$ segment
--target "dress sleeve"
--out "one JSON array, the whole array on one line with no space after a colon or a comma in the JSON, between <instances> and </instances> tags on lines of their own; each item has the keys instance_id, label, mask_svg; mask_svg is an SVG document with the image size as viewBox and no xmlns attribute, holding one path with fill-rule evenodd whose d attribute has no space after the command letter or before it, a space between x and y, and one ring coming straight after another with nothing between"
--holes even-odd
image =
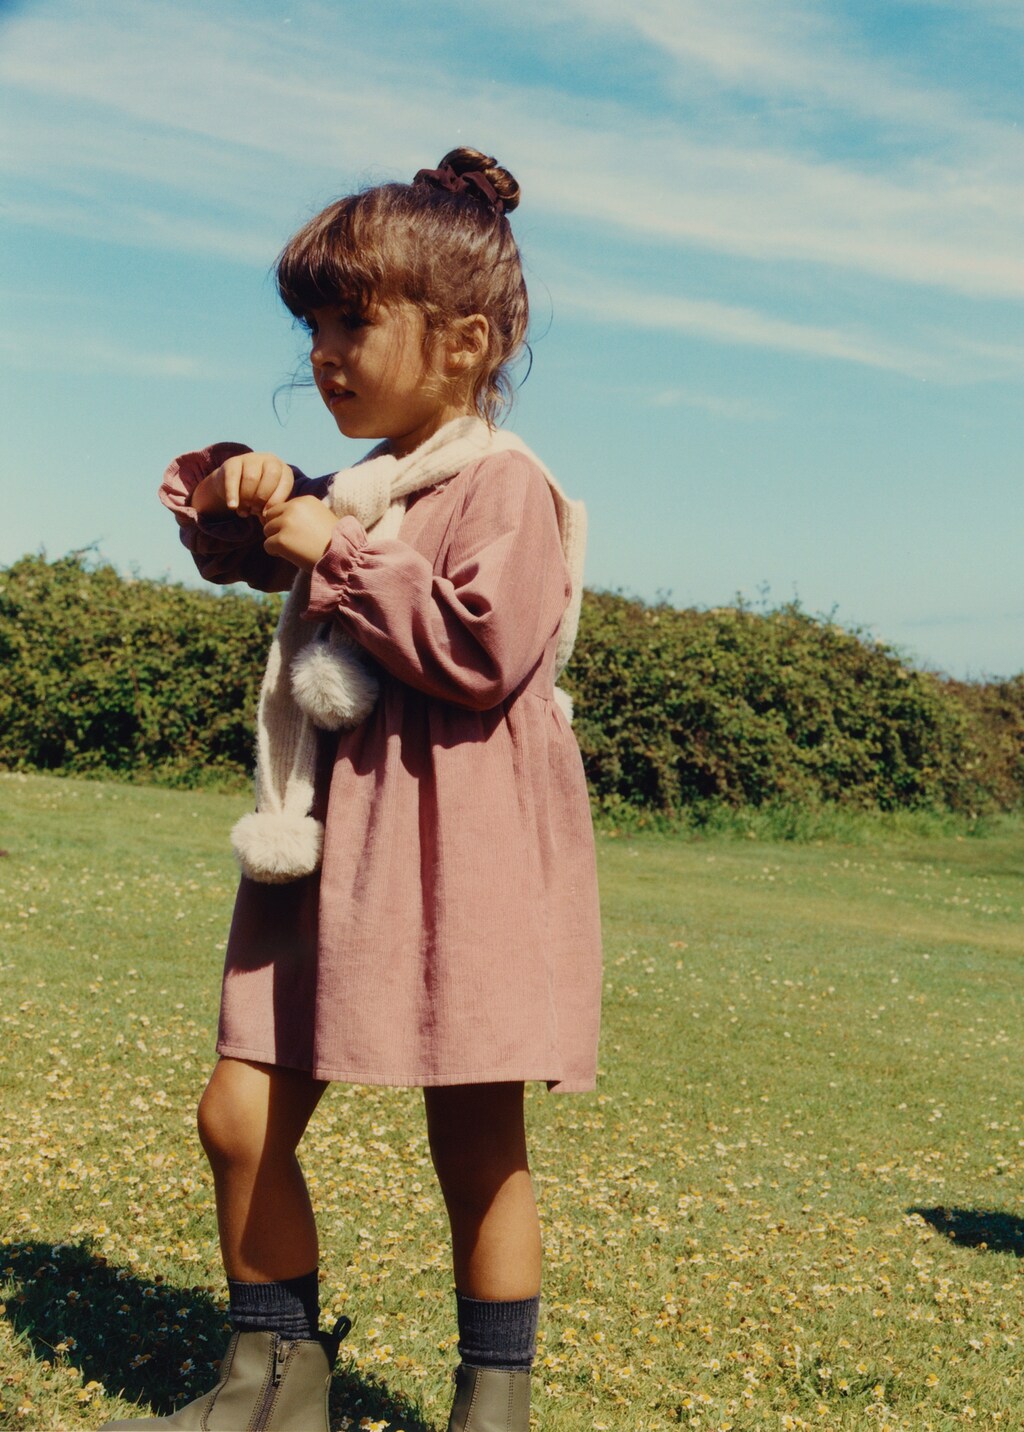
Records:
<instances>
[{"instance_id":1,"label":"dress sleeve","mask_svg":"<svg viewBox=\"0 0 1024 1432\"><path fill-rule=\"evenodd\" d=\"M425 556L399 539L372 539L354 518L344 517L336 526L330 547L313 571L307 617L321 620L332 617L390 673L425 694L478 710L489 710L511 695L534 669L559 625L570 595L570 582L560 542L553 499L543 474L524 456L507 452L475 463L436 569Z\"/></svg>"},{"instance_id":2,"label":"dress sleeve","mask_svg":"<svg viewBox=\"0 0 1024 1432\"><path fill-rule=\"evenodd\" d=\"M191 505L191 495L201 480L230 457L253 451L247 445L230 442L221 442L175 458L166 469L158 494L161 502L173 513L179 525L179 535L204 579L219 584L243 582L260 591L283 591L291 588L297 569L283 558L270 556L264 551L262 526L257 517L222 516L218 517L201 516ZM325 496L331 475L312 480L293 466L295 481L292 496L308 495Z\"/></svg>"}]
</instances>

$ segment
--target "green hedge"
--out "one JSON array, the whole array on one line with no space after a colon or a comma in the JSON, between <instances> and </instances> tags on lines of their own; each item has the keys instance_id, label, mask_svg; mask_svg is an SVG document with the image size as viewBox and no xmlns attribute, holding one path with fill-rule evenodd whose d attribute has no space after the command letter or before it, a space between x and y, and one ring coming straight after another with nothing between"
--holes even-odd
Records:
<instances>
[{"instance_id":1,"label":"green hedge","mask_svg":"<svg viewBox=\"0 0 1024 1432\"><path fill-rule=\"evenodd\" d=\"M624 804L671 812L700 801L745 806L826 802L863 808L944 808L968 812L1017 806L1024 790L1024 678L995 687L970 688L909 667L894 650L791 606L761 614L742 607L705 611L652 607L612 594L587 593L577 647L565 683L578 702L576 729L592 789L607 805Z\"/></svg>"},{"instance_id":2,"label":"green hedge","mask_svg":"<svg viewBox=\"0 0 1024 1432\"><path fill-rule=\"evenodd\" d=\"M0 574L0 663L5 671L0 696L0 765L75 773L110 772L185 785L244 775L251 763L253 718L265 653L276 622L280 601L123 578L109 564L90 567L78 554L49 563L41 557L26 557Z\"/></svg>"},{"instance_id":3,"label":"green hedge","mask_svg":"<svg viewBox=\"0 0 1024 1432\"><path fill-rule=\"evenodd\" d=\"M908 667L894 650L791 606L760 614L743 607L703 612L647 605L618 595L588 592L585 598L576 653L563 681L577 702L576 730L593 794L601 804L673 812L701 803L736 807L824 802L865 809L928 808L971 812L1018 807L1024 795L1024 675L1003 683L960 684ZM101 771L188 785L245 776L251 763L252 723L262 666L281 601L125 578L76 554L55 562L29 556L0 573L0 765L77 773Z\"/></svg>"}]
</instances>

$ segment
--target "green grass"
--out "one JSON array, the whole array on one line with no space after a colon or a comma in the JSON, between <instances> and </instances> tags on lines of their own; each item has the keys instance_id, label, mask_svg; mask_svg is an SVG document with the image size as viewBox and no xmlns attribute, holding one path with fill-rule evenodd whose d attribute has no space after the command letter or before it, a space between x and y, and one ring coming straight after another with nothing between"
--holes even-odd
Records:
<instances>
[{"instance_id":1,"label":"green grass","mask_svg":"<svg viewBox=\"0 0 1024 1432\"><path fill-rule=\"evenodd\" d=\"M880 825L816 844L726 832L698 838L603 833L599 844L608 956L600 1089L592 1096L530 1095L532 1146L548 1251L534 1422L544 1432L618 1429L948 1428L1022 1425L1024 1080L1021 967L1024 950L1024 826L1004 820L981 839ZM0 777L0 1020L0 1301L0 1427L94 1427L135 1400L161 1408L206 1386L225 1336L211 1184L193 1135L193 1110L211 1060L219 968L235 879L225 833L246 797L19 776ZM357 1320L336 1375L335 1422L427 1432L444 1424L455 1352L445 1219L430 1169L418 1094L336 1085L308 1133L304 1160L322 1220L325 1307Z\"/></svg>"}]
</instances>

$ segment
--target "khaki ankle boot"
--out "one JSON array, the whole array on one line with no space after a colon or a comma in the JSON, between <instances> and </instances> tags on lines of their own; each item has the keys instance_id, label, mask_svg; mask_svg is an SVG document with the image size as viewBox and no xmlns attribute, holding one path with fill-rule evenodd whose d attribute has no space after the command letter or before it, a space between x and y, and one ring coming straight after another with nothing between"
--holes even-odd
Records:
<instances>
[{"instance_id":1,"label":"khaki ankle boot","mask_svg":"<svg viewBox=\"0 0 1024 1432\"><path fill-rule=\"evenodd\" d=\"M530 1372L476 1368L460 1364L455 1373L456 1392L447 1432L529 1432L530 1418Z\"/></svg>"},{"instance_id":2,"label":"khaki ankle boot","mask_svg":"<svg viewBox=\"0 0 1024 1432\"><path fill-rule=\"evenodd\" d=\"M331 1334L321 1333L316 1340L286 1340L271 1331L245 1331L233 1333L221 1364L219 1382L211 1391L166 1417L121 1420L105 1423L99 1432L124 1432L128 1429L175 1429L179 1432L329 1432L327 1403L332 1370L339 1344L351 1327L350 1319L340 1318Z\"/></svg>"}]
</instances>

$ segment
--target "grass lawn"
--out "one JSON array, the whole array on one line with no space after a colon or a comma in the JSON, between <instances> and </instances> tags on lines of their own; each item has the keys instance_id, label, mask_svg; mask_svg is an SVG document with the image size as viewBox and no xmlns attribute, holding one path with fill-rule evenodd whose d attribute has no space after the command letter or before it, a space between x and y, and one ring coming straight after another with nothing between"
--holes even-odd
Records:
<instances>
[{"instance_id":1,"label":"grass lawn","mask_svg":"<svg viewBox=\"0 0 1024 1432\"><path fill-rule=\"evenodd\" d=\"M1023 825L1008 822L983 839L880 837L853 845L602 835L599 845L607 940L605 1023L598 1094L530 1097L534 1158L548 1253L534 1408L540 1432L622 1429L946 1428L1024 1425L1024 1253ZM226 831L247 798L23 776L0 776L0 1020L0 1427L92 1428L136 1400L160 1410L207 1387L225 1336L211 1184L193 1134L193 1109L211 1061L219 969L235 880ZM418 1093L334 1086L306 1138L304 1161L321 1217L324 1308L356 1319L335 1375L335 1426L427 1432L444 1425L455 1346L445 1218L431 1172Z\"/></svg>"}]
</instances>

